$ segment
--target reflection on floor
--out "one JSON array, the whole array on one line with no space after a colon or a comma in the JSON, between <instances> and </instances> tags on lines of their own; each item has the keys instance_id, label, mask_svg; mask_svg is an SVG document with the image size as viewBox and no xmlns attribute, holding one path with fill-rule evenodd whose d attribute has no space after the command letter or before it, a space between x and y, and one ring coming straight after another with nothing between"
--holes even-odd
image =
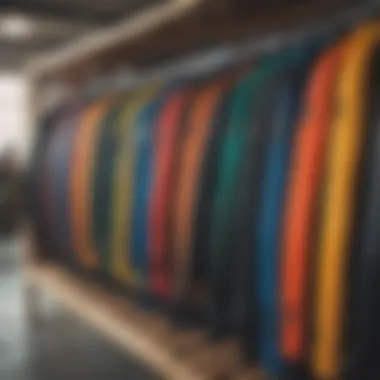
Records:
<instances>
[{"instance_id":1,"label":"reflection on floor","mask_svg":"<svg viewBox=\"0 0 380 380\"><path fill-rule=\"evenodd\" d=\"M23 282L20 269L21 261L21 250L17 240L0 244L0 380L7 380L155 380L159 378L149 373L132 358L128 358L125 354L104 340L94 331L61 307L58 303L50 299L40 303L32 305L26 296L27 292Z\"/></svg>"}]
</instances>

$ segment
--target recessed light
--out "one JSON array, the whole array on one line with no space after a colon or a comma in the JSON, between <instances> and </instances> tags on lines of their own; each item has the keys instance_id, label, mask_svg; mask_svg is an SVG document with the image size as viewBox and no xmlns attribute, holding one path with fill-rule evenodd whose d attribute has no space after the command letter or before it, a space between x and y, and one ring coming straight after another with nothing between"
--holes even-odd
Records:
<instances>
[{"instance_id":1,"label":"recessed light","mask_svg":"<svg viewBox=\"0 0 380 380\"><path fill-rule=\"evenodd\" d=\"M0 35L6 36L10 38L21 39L29 36L33 33L34 29L34 24L31 20L26 17L19 15L9 15L0 19Z\"/></svg>"}]
</instances>

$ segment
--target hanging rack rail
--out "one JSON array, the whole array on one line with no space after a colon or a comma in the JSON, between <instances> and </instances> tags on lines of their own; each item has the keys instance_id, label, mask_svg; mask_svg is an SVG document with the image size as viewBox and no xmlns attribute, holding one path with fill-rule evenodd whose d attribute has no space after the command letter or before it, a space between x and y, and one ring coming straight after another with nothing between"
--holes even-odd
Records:
<instances>
[{"instance_id":1,"label":"hanging rack rail","mask_svg":"<svg viewBox=\"0 0 380 380\"><path fill-rule=\"evenodd\" d=\"M157 67L144 70L120 70L89 82L84 88L85 95L91 98L100 97L107 93L126 91L152 82L173 80L179 77L186 78L201 76L224 70L251 59L258 55L273 53L284 48L294 46L308 39L327 36L344 31L368 19L375 17L380 11L380 0L375 0L354 6L347 10L334 15L323 21L318 21L307 27L303 26L294 30L260 36L246 40L239 44L222 45L168 62Z\"/></svg>"}]
</instances>

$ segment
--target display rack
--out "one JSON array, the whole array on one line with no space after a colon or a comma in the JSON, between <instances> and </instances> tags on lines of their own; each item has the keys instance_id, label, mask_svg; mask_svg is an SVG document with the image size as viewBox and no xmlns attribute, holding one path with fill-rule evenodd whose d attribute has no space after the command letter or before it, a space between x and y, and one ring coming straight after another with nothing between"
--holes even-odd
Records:
<instances>
[{"instance_id":1,"label":"display rack","mask_svg":"<svg viewBox=\"0 0 380 380\"><path fill-rule=\"evenodd\" d=\"M113 27L85 36L54 52L32 60L26 67L25 72L31 83L30 122L37 134L38 117L51 97L52 86L59 93L66 93L61 89L66 86L78 88L94 96L104 92L114 91L140 85L158 77L210 71L248 59L256 54L274 50L299 41L303 38L349 27L353 24L376 15L380 7L379 1L358 2L338 0L302 2L284 5L281 1L274 1L265 9L256 8L243 1L172 0L148 10L132 19L128 19ZM203 380L220 379L243 380L259 380L265 377L257 369L248 367L239 354L238 342L234 341L210 343L204 331L176 331L161 315L151 314L125 299L108 292L100 286L74 276L64 269L43 260L49 255L44 254L33 236L28 234L29 254L26 274L30 285L41 293L53 294L68 307L114 342L143 361L166 379L181 380Z\"/></svg>"}]
</instances>

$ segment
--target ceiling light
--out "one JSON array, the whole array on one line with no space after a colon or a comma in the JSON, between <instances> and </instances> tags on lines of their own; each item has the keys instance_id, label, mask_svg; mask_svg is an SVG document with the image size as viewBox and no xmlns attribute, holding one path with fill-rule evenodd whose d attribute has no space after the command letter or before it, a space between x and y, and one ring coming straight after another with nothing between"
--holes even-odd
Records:
<instances>
[{"instance_id":1,"label":"ceiling light","mask_svg":"<svg viewBox=\"0 0 380 380\"><path fill-rule=\"evenodd\" d=\"M30 36L34 29L34 23L29 19L20 15L10 15L0 19L0 35L6 36L10 38L19 39L24 38Z\"/></svg>"}]
</instances>

